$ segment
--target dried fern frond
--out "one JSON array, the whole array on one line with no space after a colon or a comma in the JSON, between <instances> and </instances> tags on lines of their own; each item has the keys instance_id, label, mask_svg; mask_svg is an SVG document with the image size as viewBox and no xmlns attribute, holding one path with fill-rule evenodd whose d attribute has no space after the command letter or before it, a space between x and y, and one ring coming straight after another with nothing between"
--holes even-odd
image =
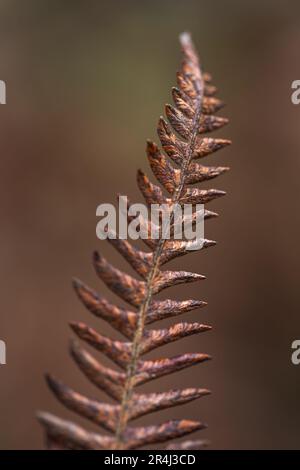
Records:
<instances>
[{"instance_id":1,"label":"dried fern frond","mask_svg":"<svg viewBox=\"0 0 300 470\"><path fill-rule=\"evenodd\" d=\"M169 286L204 279L201 275L183 271L167 271L161 269L162 265L177 257L188 253L187 241L169 239L144 239L149 251L139 250L126 240L118 239L108 239L136 272L139 278L133 277L112 266L102 255L95 252L93 262L97 275L113 292L131 306L127 309L114 305L78 280L74 280L74 287L79 298L90 312L106 321L125 337L125 341L117 341L103 335L83 323L72 323L71 327L78 337L103 354L118 366L119 370L104 366L76 341L71 342L71 355L80 369L89 380L114 400L116 404L109 404L94 400L78 393L52 377L47 377L48 385L56 396L66 407L100 426L109 433L102 434L88 431L73 423L46 413L39 413L39 419L45 428L49 448L57 449L134 449L167 441L184 436L205 427L200 421L175 420L143 427L135 427L130 423L141 416L192 401L210 393L207 389L191 388L152 393L138 392L139 385L210 359L209 355L202 353L185 353L170 358L144 359L144 355L161 346L191 335L207 331L211 327L197 322L189 323L185 322L177 323L168 328L151 329L147 326L162 319L176 316L206 305L205 301L193 300L155 300L154 296ZM216 89L211 83L211 77L201 71L197 55L189 34L185 33L180 36L183 53L183 62L177 77L178 87L171 90L175 106L166 105L166 114L169 122L161 117L158 124L158 134L163 151L153 142L147 142L147 155L153 173L163 188L153 184L143 172L138 171L137 182L147 204L166 203L171 208L176 204L195 203L206 203L226 194L220 190L191 188L189 185L211 179L225 172L229 168L204 166L196 161L228 145L231 141L201 136L227 124L227 119L213 115L224 105L216 96ZM206 441L187 441L168 445L168 449L197 449L206 445ZM208 219L218 215L206 210L204 217ZM204 247L214 246L215 242L205 239ZM150 231L150 220L144 220L145 225Z\"/></svg>"}]
</instances>

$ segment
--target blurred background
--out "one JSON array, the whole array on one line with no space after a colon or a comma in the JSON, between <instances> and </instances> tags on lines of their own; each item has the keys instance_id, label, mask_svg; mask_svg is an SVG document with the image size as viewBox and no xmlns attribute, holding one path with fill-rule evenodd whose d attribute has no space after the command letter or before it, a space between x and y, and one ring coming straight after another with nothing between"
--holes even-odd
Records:
<instances>
[{"instance_id":1,"label":"blurred background","mask_svg":"<svg viewBox=\"0 0 300 470\"><path fill-rule=\"evenodd\" d=\"M95 429L61 406L47 389L42 374L49 371L75 389L92 397L107 398L87 382L68 356L69 320L82 320L105 334L116 335L109 326L96 319L81 305L71 287L71 279L75 275L112 300L119 302L99 281L92 269L91 253L96 248L121 269L131 270L109 245L96 239L96 206L103 202L115 202L118 191L141 203L135 184L135 171L140 167L150 174L145 157L146 138L156 139L156 126L165 102L170 102L170 91L180 59L178 35L182 30L191 30L205 69L212 73L221 97L229 105L221 114L230 117L230 125L213 136L232 138L233 146L207 158L206 164L230 165L231 172L213 181L212 187L226 190L228 195L208 207L221 213L219 218L205 224L206 237L219 241L217 247L179 259L172 265L207 275L207 281L167 292L175 298L198 298L209 301L208 307L187 314L181 319L208 322L214 326L211 332L181 341L158 351L157 356L193 351L210 352L215 360L153 382L147 390L165 390L171 387L198 386L210 388L214 394L193 403L142 419L140 423L156 423L171 417L197 418L209 424L208 429L197 435L210 439L212 449L277 449L300 448L300 368L291 364L291 342L300 337L299 295L300 259L299 181L300 165L299 107L291 104L291 81L300 78L299 46L300 42L300 4L295 1L256 0L196 1L184 0L114 1L0 0L0 78L7 84L7 105L0 107L0 212L1 216L0 249L1 304L0 336L7 344L7 365L0 367L0 449L42 449L44 444L42 431L34 416L37 409L47 410Z\"/></svg>"}]
</instances>

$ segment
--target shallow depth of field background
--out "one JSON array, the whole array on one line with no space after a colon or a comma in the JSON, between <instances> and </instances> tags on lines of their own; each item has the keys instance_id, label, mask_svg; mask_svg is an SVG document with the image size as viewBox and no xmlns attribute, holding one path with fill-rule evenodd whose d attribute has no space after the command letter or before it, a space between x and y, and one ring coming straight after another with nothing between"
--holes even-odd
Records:
<instances>
[{"instance_id":1,"label":"shallow depth of field background","mask_svg":"<svg viewBox=\"0 0 300 470\"><path fill-rule=\"evenodd\" d=\"M300 337L299 294L299 241L300 107L290 104L291 82L299 77L300 7L297 1L103 1L2 1L0 5L0 78L7 82L7 106L0 106L0 198L1 202L0 259L1 296L0 337L7 342L7 365L0 368L0 449L43 448L42 432L35 419L36 409L48 410L95 429L92 425L66 410L53 398L43 379L44 371L50 371L80 392L106 400L105 396L88 383L68 356L69 320L83 320L103 333L117 337L112 329L86 311L72 291L71 278L75 275L113 300L118 301L96 277L91 264L91 253L96 248L120 268L130 270L108 244L95 239L96 206L102 202L114 202L118 191L141 203L135 184L135 172L139 166L150 174L145 157L146 138L158 139L155 131L158 118L170 96L180 58L177 37L182 30L191 30L206 70L211 72L228 107L221 114L231 117L230 125L214 135L232 138L233 146L207 158L205 163L230 165L232 172L213 181L210 186L226 190L228 195L209 206L222 216L206 224L206 236L220 242L214 248L180 259L172 266L205 274L207 281L164 292L175 298L200 298L209 301L208 307L187 314L181 319L208 322L214 327L212 332L178 342L155 352L156 357L190 351L212 353L214 360L151 383L146 389L159 391L182 386L202 386L212 389L213 395L187 405L147 417L139 423L153 423L176 417L197 418L209 424L209 428L197 435L211 439L213 448L300 448L300 369L290 363L291 342Z\"/></svg>"}]
</instances>

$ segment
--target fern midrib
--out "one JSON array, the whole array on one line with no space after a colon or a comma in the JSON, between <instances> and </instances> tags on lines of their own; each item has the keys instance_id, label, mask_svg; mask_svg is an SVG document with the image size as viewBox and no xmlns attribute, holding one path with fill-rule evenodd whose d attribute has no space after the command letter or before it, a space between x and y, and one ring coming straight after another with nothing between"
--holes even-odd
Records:
<instances>
[{"instance_id":1,"label":"fern midrib","mask_svg":"<svg viewBox=\"0 0 300 470\"><path fill-rule=\"evenodd\" d=\"M115 449L124 449L124 432L127 427L129 415L128 413L135 383L135 377L138 363L140 356L140 349L145 327L145 322L149 305L153 296L153 283L159 266L160 258L164 248L165 242L164 234L162 234L155 251L152 266L147 277L146 284L146 292L145 297L140 307L138 314L138 322L136 331L132 343L131 360L127 368L127 373L121 405L115 438ZM194 152L195 144L198 132L202 106L203 92L203 82L201 73L195 84L197 88L198 95L196 103L196 109L192 124L191 136L188 141L187 154L181 169L181 179L172 197L171 203L172 223L174 215L172 211L172 207L177 204L180 200L185 183L189 166Z\"/></svg>"}]
</instances>

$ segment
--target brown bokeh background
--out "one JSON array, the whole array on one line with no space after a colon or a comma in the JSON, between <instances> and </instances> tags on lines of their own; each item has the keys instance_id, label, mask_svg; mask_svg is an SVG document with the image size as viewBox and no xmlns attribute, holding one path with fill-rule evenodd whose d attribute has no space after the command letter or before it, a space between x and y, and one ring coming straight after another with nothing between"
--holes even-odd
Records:
<instances>
[{"instance_id":1,"label":"brown bokeh background","mask_svg":"<svg viewBox=\"0 0 300 470\"><path fill-rule=\"evenodd\" d=\"M213 181L213 186L227 191L228 195L209 207L220 212L221 217L206 224L206 237L218 240L217 247L181 259L173 265L205 274L207 281L168 292L176 298L196 297L209 301L207 308L184 315L185 320L199 320L213 324L212 332L182 341L160 350L155 356L198 350L212 354L215 360L152 383L149 390L192 385L212 388L213 394L196 402L149 417L140 422L158 422L171 417L199 418L210 425L201 435L212 440L212 448L300 448L300 369L290 363L291 342L300 337L299 296L299 198L300 148L299 127L300 107L290 104L291 82L299 77L300 7L297 1L254 0L200 1L75 1L1 0L0 5L0 78L7 82L7 105L0 107L0 195L1 205L0 257L1 295L0 337L7 343L7 365L0 367L0 449L43 448L43 436L35 417L36 409L45 409L84 423L56 402L44 384L43 373L48 370L79 391L93 397L106 398L87 382L68 356L69 320L82 320L108 335L114 335L110 327L92 317L78 301L71 287L71 276L77 276L111 299L117 300L97 279L91 264L91 251L96 248L119 267L130 270L108 244L95 239L96 206L102 202L114 202L117 191L142 201L135 187L135 172L138 167L148 170L144 151L146 138L157 139L155 128L164 103L169 101L179 59L178 34L186 29L192 32L205 68L211 72L228 106L223 114L230 117L230 125L214 135L232 138L234 145L207 159L207 163L229 165L232 172Z\"/></svg>"}]
</instances>

